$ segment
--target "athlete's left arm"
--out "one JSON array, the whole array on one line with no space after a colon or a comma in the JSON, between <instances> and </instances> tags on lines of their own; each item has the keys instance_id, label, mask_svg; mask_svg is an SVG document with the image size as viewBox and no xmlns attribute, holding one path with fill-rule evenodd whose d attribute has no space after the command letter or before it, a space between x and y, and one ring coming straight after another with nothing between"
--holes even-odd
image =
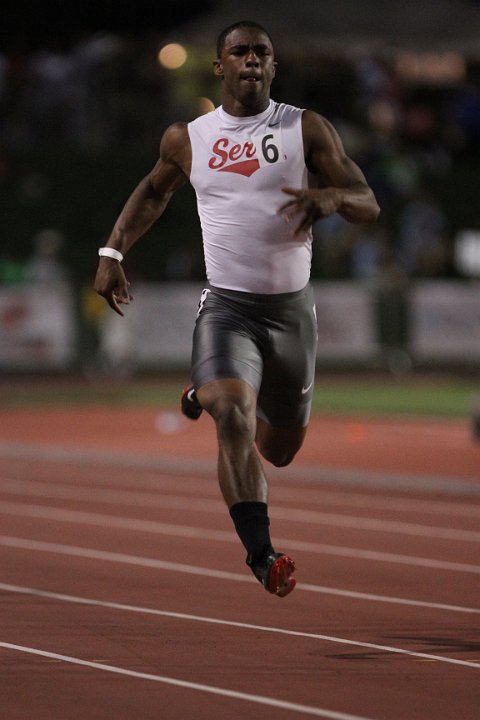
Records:
<instances>
[{"instance_id":1,"label":"athlete's left arm","mask_svg":"<svg viewBox=\"0 0 480 720\"><path fill-rule=\"evenodd\" d=\"M338 213L348 221L354 223L370 223L377 219L380 210L374 195L358 165L346 155L342 142L337 132L327 120L314 112L305 110L302 117L302 125L306 164L310 172L318 176L323 187L306 189L282 188L284 192L293 197L279 209L288 221L295 215L301 215L301 220L294 233L307 230L317 220Z\"/></svg>"}]
</instances>

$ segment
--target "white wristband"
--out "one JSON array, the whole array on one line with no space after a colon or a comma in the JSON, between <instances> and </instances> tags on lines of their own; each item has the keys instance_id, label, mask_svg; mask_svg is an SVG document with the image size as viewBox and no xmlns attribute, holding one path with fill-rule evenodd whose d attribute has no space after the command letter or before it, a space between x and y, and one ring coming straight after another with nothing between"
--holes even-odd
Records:
<instances>
[{"instance_id":1,"label":"white wristband","mask_svg":"<svg viewBox=\"0 0 480 720\"><path fill-rule=\"evenodd\" d=\"M98 249L98 256L106 256L116 260L119 262L122 262L123 256L121 252L113 248L107 247L103 247Z\"/></svg>"}]
</instances>

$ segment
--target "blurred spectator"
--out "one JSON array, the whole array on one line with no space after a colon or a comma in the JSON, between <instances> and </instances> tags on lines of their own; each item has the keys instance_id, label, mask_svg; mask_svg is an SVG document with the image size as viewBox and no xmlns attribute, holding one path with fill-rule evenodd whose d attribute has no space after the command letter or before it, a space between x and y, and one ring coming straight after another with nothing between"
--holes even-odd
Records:
<instances>
[{"instance_id":1,"label":"blurred spectator","mask_svg":"<svg viewBox=\"0 0 480 720\"><path fill-rule=\"evenodd\" d=\"M375 309L377 330L380 343L380 364L386 367L395 375L402 375L409 372L412 367L409 346L410 309L409 304L410 297L408 292L409 282L406 272L393 248L385 246L379 260L378 272L375 281Z\"/></svg>"},{"instance_id":2,"label":"blurred spectator","mask_svg":"<svg viewBox=\"0 0 480 720\"><path fill-rule=\"evenodd\" d=\"M372 280L378 277L381 264L386 253L386 232L384 227L380 224L376 224L371 226L367 226L361 229L356 239L354 240L351 255L351 273L353 278L363 280Z\"/></svg>"},{"instance_id":3,"label":"blurred spectator","mask_svg":"<svg viewBox=\"0 0 480 720\"><path fill-rule=\"evenodd\" d=\"M451 111L458 133L461 149L475 151L477 154L480 150L480 89L471 83L468 83L458 88L454 94L451 107Z\"/></svg>"},{"instance_id":4,"label":"blurred spectator","mask_svg":"<svg viewBox=\"0 0 480 720\"><path fill-rule=\"evenodd\" d=\"M415 277L429 277L442 275L446 267L447 256L446 245L446 217L441 209L427 190L423 189L418 191L416 195L404 208L399 219L399 246L401 260L408 274Z\"/></svg>"},{"instance_id":5,"label":"blurred spectator","mask_svg":"<svg viewBox=\"0 0 480 720\"><path fill-rule=\"evenodd\" d=\"M5 285L18 283L24 281L24 269L22 264L8 256L4 255L0 255L0 285Z\"/></svg>"},{"instance_id":6,"label":"blurred spectator","mask_svg":"<svg viewBox=\"0 0 480 720\"><path fill-rule=\"evenodd\" d=\"M69 279L69 273L60 256L64 243L64 237L62 233L54 228L45 228L36 235L33 240L34 250L32 255L25 265L24 270L25 279L31 282L42 282L42 283L63 281Z\"/></svg>"},{"instance_id":7,"label":"blurred spectator","mask_svg":"<svg viewBox=\"0 0 480 720\"><path fill-rule=\"evenodd\" d=\"M31 104L32 117L36 120L30 125L34 143L50 142L55 144L69 141L74 142L75 117L78 106L76 91L77 85L73 58L71 53L58 48L43 49L33 55L30 67L30 77L29 100Z\"/></svg>"},{"instance_id":8,"label":"blurred spectator","mask_svg":"<svg viewBox=\"0 0 480 720\"><path fill-rule=\"evenodd\" d=\"M170 252L166 260L165 275L167 280L172 281L187 281L192 279L194 268L194 259L190 248L187 247L183 248L178 248Z\"/></svg>"},{"instance_id":9,"label":"blurred spectator","mask_svg":"<svg viewBox=\"0 0 480 720\"><path fill-rule=\"evenodd\" d=\"M315 223L313 227L313 249L312 268L315 276L325 278L348 277L349 272L351 241L352 233L356 233L356 228L343 219L340 215L334 214Z\"/></svg>"}]
</instances>

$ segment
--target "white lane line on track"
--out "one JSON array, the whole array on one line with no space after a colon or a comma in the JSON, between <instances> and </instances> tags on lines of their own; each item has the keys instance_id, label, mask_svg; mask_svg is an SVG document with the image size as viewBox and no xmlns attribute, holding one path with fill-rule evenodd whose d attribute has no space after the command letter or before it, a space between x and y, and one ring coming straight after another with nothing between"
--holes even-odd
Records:
<instances>
[{"instance_id":1,"label":"white lane line on track","mask_svg":"<svg viewBox=\"0 0 480 720\"><path fill-rule=\"evenodd\" d=\"M180 458L158 457L100 449L69 447L39 443L13 442L0 442L0 457L24 460L26 459L94 466L145 471L146 470L157 471L175 476L186 475L216 477L216 461L203 458ZM373 470L298 465L298 463L288 468L289 481L297 481L316 484L333 483L349 487L379 488L389 490L410 490L417 493L443 493L448 495L480 497L480 486L476 480L459 477L449 477L444 475L404 474ZM285 477L281 469L270 468L268 476L284 481Z\"/></svg>"},{"instance_id":2,"label":"white lane line on track","mask_svg":"<svg viewBox=\"0 0 480 720\"><path fill-rule=\"evenodd\" d=\"M0 646L6 649L35 655L97 670L155 682L240 700L280 709L333 720L369 720L368 718L300 704L280 700L270 697L245 693L209 685L185 681L181 679L145 673L64 655L24 646L4 642L0 642Z\"/></svg>"},{"instance_id":3,"label":"white lane line on track","mask_svg":"<svg viewBox=\"0 0 480 720\"><path fill-rule=\"evenodd\" d=\"M0 491L4 493L37 497L51 497L110 503L153 507L162 507L162 493L171 488L172 484L178 489L178 477L158 476L147 478L137 476L133 479L117 477L100 477L88 484L79 485L77 479L52 482L18 479L0 476ZM419 513L454 517L480 517L480 505L419 498L411 499L398 496L381 497L349 491L339 492L328 490L321 487L314 489L305 487L292 489L274 482L270 490L276 501L298 503L299 499L308 504L330 505L377 510L391 510L395 512ZM184 495L176 496L167 494L166 497L185 501L192 498L197 500L203 495L205 500L210 498L214 501L218 500L219 491L216 483L211 483L199 478L182 479L181 490ZM95 486L107 484L108 488Z\"/></svg>"},{"instance_id":4,"label":"white lane line on track","mask_svg":"<svg viewBox=\"0 0 480 720\"><path fill-rule=\"evenodd\" d=\"M351 646L393 654L405 655L423 659L480 669L480 664L475 662L467 661L389 646L353 640L320 634L289 630L275 627L258 625L203 616L161 610L112 602L57 593L31 588L0 583L0 590L21 594L32 595L74 604L80 604L130 612L185 620L239 628L243 629L322 641Z\"/></svg>"},{"instance_id":5,"label":"white lane line on track","mask_svg":"<svg viewBox=\"0 0 480 720\"><path fill-rule=\"evenodd\" d=\"M380 520L373 518L363 518L334 513L330 513L273 507L269 512L272 518L299 522L303 524L307 523L379 532L384 532L436 539L445 539L459 541L480 542L480 532L467 530L427 526L402 521Z\"/></svg>"},{"instance_id":6,"label":"white lane line on track","mask_svg":"<svg viewBox=\"0 0 480 720\"><path fill-rule=\"evenodd\" d=\"M398 521L380 520L373 518L363 518L335 513L303 510L270 506L269 513L271 518L306 524L314 524L378 532L387 532L412 536L470 542L480 542L480 531L435 527ZM205 513L225 514L225 506L222 500L211 500L172 495L154 496L149 503L149 498L141 497L136 501L136 493L99 489L67 488L49 487L25 492L25 485L18 484L18 493L14 491L15 484L9 485L5 483L0 489L7 493L33 495L66 499L107 502L112 504L131 503L185 511L197 511Z\"/></svg>"},{"instance_id":7,"label":"white lane line on track","mask_svg":"<svg viewBox=\"0 0 480 720\"><path fill-rule=\"evenodd\" d=\"M43 552L47 552L74 557L80 557L117 563L122 563L140 567L146 567L231 581L252 583L256 582L251 575L223 571L202 567L164 561L157 559L112 552L48 542L30 540L16 537L0 536L0 545L7 547ZM452 611L471 613L479 613L480 609L417 601L339 590L310 584L298 583L295 589L324 594L330 594L371 601L385 602Z\"/></svg>"},{"instance_id":8,"label":"white lane line on track","mask_svg":"<svg viewBox=\"0 0 480 720\"><path fill-rule=\"evenodd\" d=\"M53 520L59 522L83 524L140 532L144 532L218 542L237 542L237 538L232 531L212 530L203 528L101 514L17 503L0 503L0 512L6 515L29 517L45 520ZM373 561L391 562L458 572L480 573L480 566L470 564L382 552L293 540L286 538L276 538L276 544L285 546L292 550L322 554L330 554L342 557L353 557Z\"/></svg>"},{"instance_id":9,"label":"white lane line on track","mask_svg":"<svg viewBox=\"0 0 480 720\"><path fill-rule=\"evenodd\" d=\"M300 492L298 488L292 489L272 484L271 491L276 501L287 502L298 502L300 496L303 502L310 504L333 505L344 507L362 508L374 510L390 510L396 512L419 513L437 515L445 515L451 518L456 516L467 517L480 517L480 504L475 505L456 502L447 502L440 500L428 500L421 498L404 498L390 493L389 497L375 496L371 494L363 494L347 490L340 492L319 488L315 489L302 487Z\"/></svg>"},{"instance_id":10,"label":"white lane line on track","mask_svg":"<svg viewBox=\"0 0 480 720\"><path fill-rule=\"evenodd\" d=\"M316 504L324 505L328 504L346 507L362 508L414 513L468 517L480 517L480 503L438 500L434 498L426 499L422 497L405 497L404 493L394 494L391 488L387 496L375 494L368 491L364 493L346 488L343 492L331 490L326 486L320 484L315 486L302 484L299 494L299 484L292 480L289 487L287 478L276 477L270 486L277 502L298 502L300 493L302 501L310 506ZM89 489L102 491L104 485L108 488L105 492L112 494L117 491L133 495L148 495L144 491L152 491L149 496L158 503L159 494L169 491L173 487L177 493L180 489L184 496L197 498L201 497L217 499L219 494L218 486L214 478L207 480L203 477L183 476L180 488L177 476L157 473L148 470L133 475L129 470L122 476L118 471L114 477L103 472L93 479L82 474L77 478L69 468L69 473L57 482L17 479L10 477L0 477L0 482L26 484L20 494L28 494L28 488L36 485L47 488L70 487L74 486L82 491Z\"/></svg>"}]
</instances>

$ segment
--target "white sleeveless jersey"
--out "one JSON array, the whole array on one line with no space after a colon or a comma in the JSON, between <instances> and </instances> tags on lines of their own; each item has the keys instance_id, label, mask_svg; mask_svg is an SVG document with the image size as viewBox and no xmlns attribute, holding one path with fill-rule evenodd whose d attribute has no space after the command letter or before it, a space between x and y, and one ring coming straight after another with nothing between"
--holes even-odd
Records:
<instances>
[{"instance_id":1,"label":"white sleeveless jersey","mask_svg":"<svg viewBox=\"0 0 480 720\"><path fill-rule=\"evenodd\" d=\"M298 291L306 285L310 277L312 239L310 231L292 237L298 218L287 224L277 211L290 197L281 191L281 187L306 188L308 184L308 171L305 164L301 120L303 110L271 100L267 110L255 116L235 117L228 114L220 107L188 124L192 150L192 164L190 180L196 192L203 239L207 278L213 286L254 293L271 294Z\"/></svg>"}]
</instances>

